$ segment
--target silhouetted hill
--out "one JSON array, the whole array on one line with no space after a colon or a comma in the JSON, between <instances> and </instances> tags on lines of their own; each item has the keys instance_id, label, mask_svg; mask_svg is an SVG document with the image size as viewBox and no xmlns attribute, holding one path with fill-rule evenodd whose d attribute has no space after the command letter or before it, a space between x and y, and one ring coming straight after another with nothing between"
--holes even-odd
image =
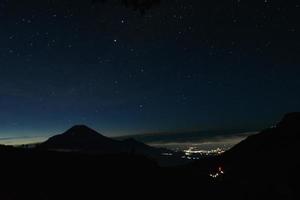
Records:
<instances>
[{"instance_id":1,"label":"silhouetted hill","mask_svg":"<svg viewBox=\"0 0 300 200\"><path fill-rule=\"evenodd\" d=\"M4 148L0 149L0 171L2 172L0 186L1 199L5 200L28 199L49 199L53 200L62 199L100 199L107 196L116 198L118 194L127 195L131 194L132 189L139 189L139 183L141 188L151 179L151 172L158 172L159 168L157 167L156 163L142 156L125 154L105 155L99 155L83 154L76 152L62 152L48 151L40 149ZM110 192L112 188L118 191L119 193Z\"/></svg>"},{"instance_id":2,"label":"silhouetted hill","mask_svg":"<svg viewBox=\"0 0 300 200\"><path fill-rule=\"evenodd\" d=\"M273 127L265 130L258 134L249 137L221 156L213 157L207 157L195 163L182 166L162 167L152 160L144 156L137 155L138 152L161 151L148 146L133 139L119 141L108 138L85 126L75 126L64 133L50 138L38 148L18 148L0 145L0 166L2 187L0 187L1 199L98 199L108 195L111 199L119 195L123 198L137 199L144 198L137 191L152 199L159 197L170 198L177 197L188 198L194 198L195 194L204 199L220 199L243 200L272 199L293 200L300 199L299 193L300 189L299 183L300 177L298 172L300 168L299 153L300 113L291 113L284 116L282 120ZM71 152L51 151L53 150L73 150ZM102 152L100 153L85 153L87 152ZM111 192L112 187L117 192Z\"/></svg>"},{"instance_id":3,"label":"silhouetted hill","mask_svg":"<svg viewBox=\"0 0 300 200\"><path fill-rule=\"evenodd\" d=\"M252 159L257 159L257 157L262 157L266 156L278 159L280 155L284 158L287 158L292 155L296 155L298 152L298 147L300 144L298 137L300 133L300 113L289 113L284 116L282 120L273 127L265 130L257 134L250 136L246 139L238 144L228 151L226 152L224 156L230 158L230 157L234 158L238 157L241 159L251 160Z\"/></svg>"},{"instance_id":4,"label":"silhouetted hill","mask_svg":"<svg viewBox=\"0 0 300 200\"><path fill-rule=\"evenodd\" d=\"M222 184L228 186L226 193L236 192L234 193L240 195L239 197L245 196L250 199L299 199L299 190L300 188L298 182L300 178L298 171L300 168L299 150L300 144L299 136L300 132L300 113L289 113L284 116L282 120L273 127L262 131L258 134L250 136L246 139L235 146L224 154L221 158L219 164L225 168L225 173Z\"/></svg>"},{"instance_id":5,"label":"silhouetted hill","mask_svg":"<svg viewBox=\"0 0 300 200\"><path fill-rule=\"evenodd\" d=\"M104 136L100 134L94 130L86 126L82 125L78 125L71 128L62 134L54 136L50 138L45 142L40 144L39 148L51 150L64 151L76 151L92 153L111 154L126 153L130 154L155 155L160 155L164 150L152 147L137 141L133 139L128 139L121 141L112 139Z\"/></svg>"},{"instance_id":6,"label":"silhouetted hill","mask_svg":"<svg viewBox=\"0 0 300 200\"><path fill-rule=\"evenodd\" d=\"M128 138L130 139L126 139L122 141L122 144L126 147L124 148L129 148L127 149L131 150L131 153L140 152L151 153L155 150L157 153L161 151L160 150L156 148L151 147L132 138Z\"/></svg>"},{"instance_id":7,"label":"silhouetted hill","mask_svg":"<svg viewBox=\"0 0 300 200\"><path fill-rule=\"evenodd\" d=\"M6 150L14 148L11 146L5 145L1 145L0 143L0 150Z\"/></svg>"},{"instance_id":8,"label":"silhouetted hill","mask_svg":"<svg viewBox=\"0 0 300 200\"><path fill-rule=\"evenodd\" d=\"M83 151L94 151L111 153L118 152L120 148L121 142L113 140L102 135L86 126L82 125L78 125L71 128L62 134L54 136L50 138L45 142L39 145L40 147L53 150L62 150Z\"/></svg>"}]
</instances>

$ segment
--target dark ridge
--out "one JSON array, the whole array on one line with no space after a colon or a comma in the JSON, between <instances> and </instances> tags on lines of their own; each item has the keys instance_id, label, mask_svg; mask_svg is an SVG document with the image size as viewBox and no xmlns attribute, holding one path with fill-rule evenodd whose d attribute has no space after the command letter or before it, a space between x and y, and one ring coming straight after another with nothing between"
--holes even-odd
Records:
<instances>
[{"instance_id":1,"label":"dark ridge","mask_svg":"<svg viewBox=\"0 0 300 200\"><path fill-rule=\"evenodd\" d=\"M296 158L300 155L298 155L300 143L298 136L300 133L300 115L299 111L294 113L290 113L285 115L281 121L275 126L271 128L264 130L257 134L250 136L246 139L238 144L228 151L223 155L224 162L229 166L234 166L234 171L240 171L237 169L251 170L258 169L260 170L264 167L270 167L269 171L274 170L282 171L284 169L288 171L293 169L286 169L288 168L292 168L298 165L300 160ZM242 167L236 167L238 166L244 166Z\"/></svg>"},{"instance_id":2,"label":"dark ridge","mask_svg":"<svg viewBox=\"0 0 300 200\"><path fill-rule=\"evenodd\" d=\"M95 137L94 136L98 137L96 136L102 136L101 134L85 125L75 125L64 133L62 133L66 135L77 136L77 137L80 136L86 137L89 136Z\"/></svg>"},{"instance_id":3,"label":"dark ridge","mask_svg":"<svg viewBox=\"0 0 300 200\"><path fill-rule=\"evenodd\" d=\"M288 128L289 130L293 129L296 130L300 130L300 112L292 112L294 113L289 113L285 115L281 121L277 124L277 128Z\"/></svg>"},{"instance_id":4,"label":"dark ridge","mask_svg":"<svg viewBox=\"0 0 300 200\"><path fill-rule=\"evenodd\" d=\"M53 136L39 146L40 148L53 149L76 150L95 150L105 152L110 152L114 151L118 149L119 142L106 137L100 134L96 131L84 125L76 125L71 128L62 134Z\"/></svg>"},{"instance_id":5,"label":"dark ridge","mask_svg":"<svg viewBox=\"0 0 300 200\"><path fill-rule=\"evenodd\" d=\"M169 152L171 151L159 148L155 148L147 145L141 142L139 142L132 138L124 140L115 140L104 136L100 134L96 131L84 125L76 125L71 128L65 132L61 134L53 136L43 143L38 146L38 148L49 150L62 151L79 151L84 153L103 154L118 154L122 153L129 154L135 154L147 156L160 156L164 152Z\"/></svg>"},{"instance_id":6,"label":"dark ridge","mask_svg":"<svg viewBox=\"0 0 300 200\"><path fill-rule=\"evenodd\" d=\"M223 155L215 157L207 157L191 164L173 167L161 167L153 160L135 153L137 151L145 150L148 146L133 139L129 139L122 141L116 141L105 137L93 130L83 125L73 127L64 133L51 138L47 142L52 145L47 147L57 147L58 144L65 148L73 147L83 149L97 143L96 149L92 149L93 152L99 152L99 148L106 153L117 149L118 154L87 154L75 152L69 152L45 151L38 148L34 149L18 148L12 147L8 149L0 144L1 171L6 172L1 176L4 187L1 191L2 199L91 199L100 198L106 195L113 197L120 194L124 197L133 198L136 190L154 199L158 196L174 197L183 196L187 198L194 198L195 194L200 194L203 198L212 199L243 199L247 200L268 199L294 200L299 198L299 175L300 161L298 153L299 141L297 136L300 132L300 113L291 113L286 115L275 127L267 129L258 134L251 136ZM116 146L104 146L113 141ZM111 187L120 192L111 193Z\"/></svg>"}]
</instances>

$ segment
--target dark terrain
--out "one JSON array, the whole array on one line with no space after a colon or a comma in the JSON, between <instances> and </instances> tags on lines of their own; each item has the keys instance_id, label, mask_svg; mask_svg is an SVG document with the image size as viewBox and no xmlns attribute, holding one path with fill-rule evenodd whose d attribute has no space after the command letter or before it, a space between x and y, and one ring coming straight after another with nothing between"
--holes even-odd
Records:
<instances>
[{"instance_id":1,"label":"dark terrain","mask_svg":"<svg viewBox=\"0 0 300 200\"><path fill-rule=\"evenodd\" d=\"M273 128L267 129L258 134L251 136L220 156L204 158L199 161L175 167L160 167L154 158L166 150L150 147L134 140L117 141L107 138L84 126L76 126L64 133L53 137L34 148L18 148L7 146L0 146L1 194L1 199L111 199L117 197L135 199L151 198L150 199L182 197L182 199L194 198L201 199L299 199L299 153L300 113L289 113ZM213 177L209 175L218 175Z\"/></svg>"}]
</instances>

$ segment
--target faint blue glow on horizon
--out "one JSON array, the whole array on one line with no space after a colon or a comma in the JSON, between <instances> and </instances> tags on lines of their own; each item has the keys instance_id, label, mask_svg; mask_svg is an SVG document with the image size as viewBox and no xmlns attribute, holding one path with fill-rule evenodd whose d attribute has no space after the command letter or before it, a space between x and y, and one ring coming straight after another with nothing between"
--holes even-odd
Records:
<instances>
[{"instance_id":1,"label":"faint blue glow on horizon","mask_svg":"<svg viewBox=\"0 0 300 200\"><path fill-rule=\"evenodd\" d=\"M11 138L7 137L9 138L0 138L0 144L5 145L15 145L30 144L39 143L44 141L47 140L47 137L9 137Z\"/></svg>"}]
</instances>

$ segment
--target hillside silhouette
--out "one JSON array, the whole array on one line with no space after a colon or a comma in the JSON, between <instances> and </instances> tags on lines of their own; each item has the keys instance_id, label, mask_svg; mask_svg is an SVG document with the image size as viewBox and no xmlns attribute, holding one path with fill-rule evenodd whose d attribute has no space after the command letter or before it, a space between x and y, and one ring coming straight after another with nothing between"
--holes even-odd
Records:
<instances>
[{"instance_id":1,"label":"hillside silhouette","mask_svg":"<svg viewBox=\"0 0 300 200\"><path fill-rule=\"evenodd\" d=\"M130 138L123 140L116 140L106 137L102 135L96 131L84 125L76 125L71 128L62 134L56 135L50 138L46 141L38 145L38 148L47 150L62 151L72 151L84 153L101 154L106 154L104 155L113 154L122 154L120 153L129 154L133 154L151 156L159 156L165 152L171 152L170 150L159 148L155 148L147 145L143 143L139 142L134 139Z\"/></svg>"},{"instance_id":2,"label":"hillside silhouette","mask_svg":"<svg viewBox=\"0 0 300 200\"><path fill-rule=\"evenodd\" d=\"M300 113L290 113L285 115L281 121L277 123L274 127L264 130L258 134L250 136L245 140L235 146L224 154L221 162L226 171L224 178L224 182L228 185L233 184L232 188L237 187L238 183L243 189L238 190L244 195L247 194L251 199L258 198L291 199L299 199L299 184L298 182L300 177L298 171L300 168L299 149L300 145L299 139L300 129ZM252 191L247 191L250 187Z\"/></svg>"},{"instance_id":3,"label":"hillside silhouette","mask_svg":"<svg viewBox=\"0 0 300 200\"><path fill-rule=\"evenodd\" d=\"M98 199L107 197L112 198L124 198L139 199L145 196L152 199L163 198L192 198L197 197L207 199L299 199L299 159L298 152L299 142L298 135L300 131L300 113L291 113L286 115L274 127L266 129L255 135L249 137L220 156L206 157L198 161L181 166L165 167L159 166L154 158L149 156L144 150L149 148L156 151L161 151L131 139L121 141L110 139L85 126L75 126L62 134L54 136L35 148L18 148L7 146L0 146L1 172L5 172L1 178L1 198L6 199Z\"/></svg>"},{"instance_id":4,"label":"hillside silhouette","mask_svg":"<svg viewBox=\"0 0 300 200\"><path fill-rule=\"evenodd\" d=\"M53 136L43 143L38 147L53 150L60 150L89 151L96 151L110 153L119 151L120 149L121 142L113 140L104 136L100 134L94 130L86 126L82 125L76 125L68 130L62 134Z\"/></svg>"}]
</instances>

